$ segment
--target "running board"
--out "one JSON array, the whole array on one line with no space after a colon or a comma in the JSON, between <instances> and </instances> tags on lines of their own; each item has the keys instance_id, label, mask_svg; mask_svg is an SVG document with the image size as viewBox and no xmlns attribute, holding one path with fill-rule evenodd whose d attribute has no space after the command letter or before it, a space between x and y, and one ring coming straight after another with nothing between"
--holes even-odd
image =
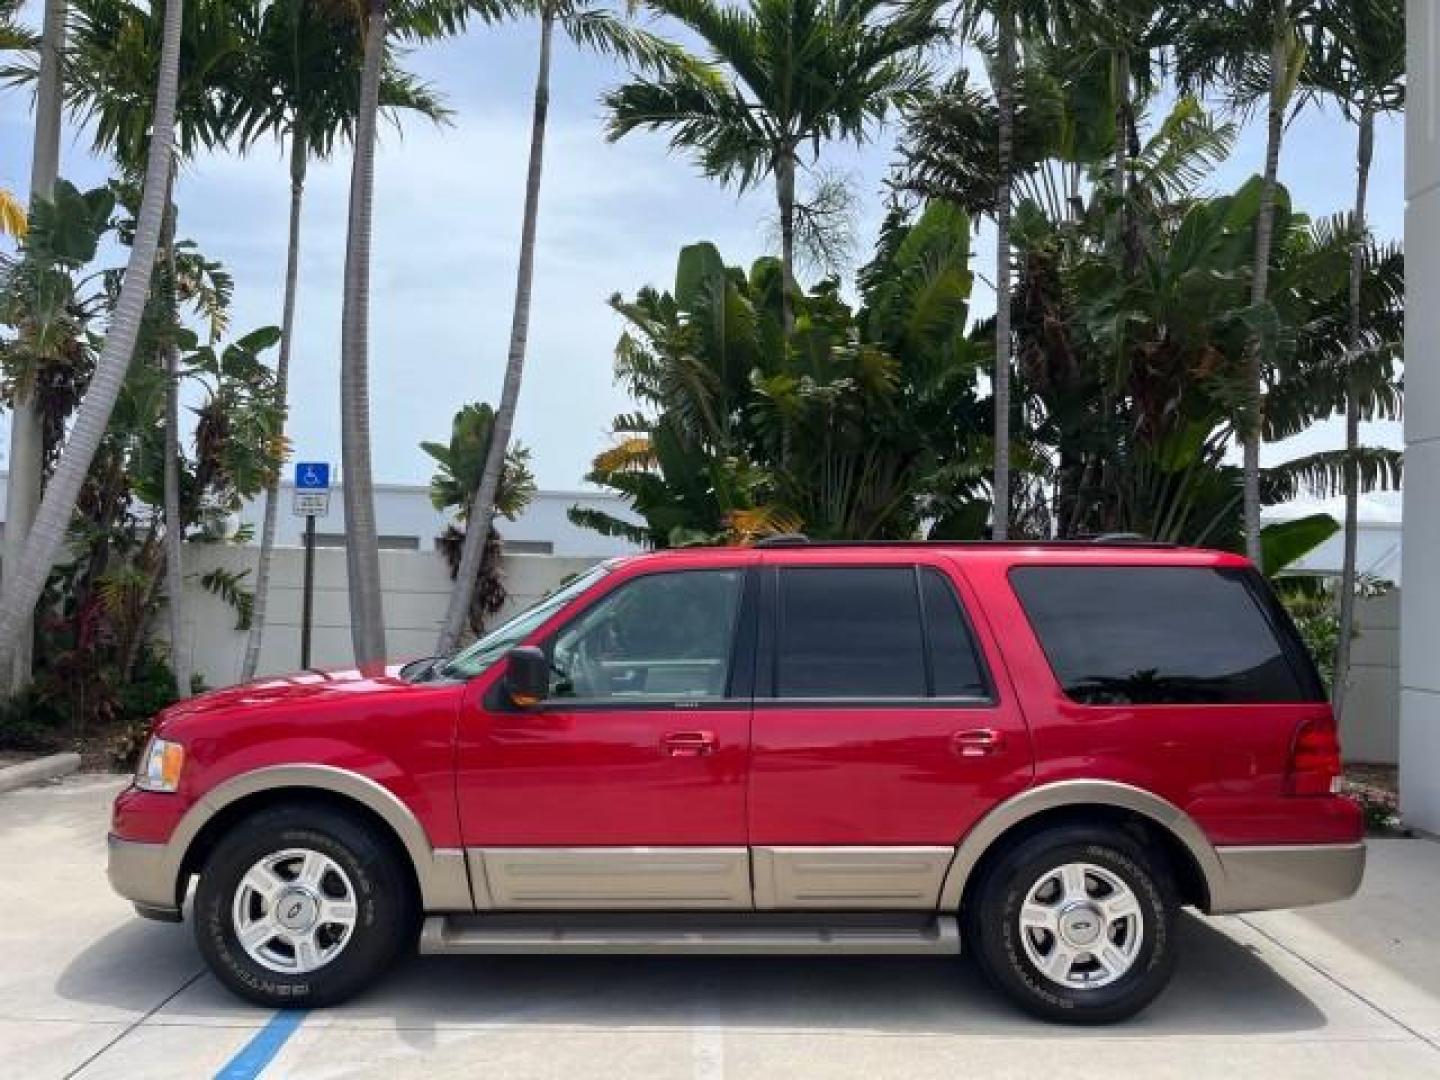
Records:
<instances>
[{"instance_id":1,"label":"running board","mask_svg":"<svg viewBox=\"0 0 1440 1080\"><path fill-rule=\"evenodd\" d=\"M704 915L624 914L602 915L513 914L429 916L425 921L418 951L428 955L450 954L471 955L525 954L603 955L607 954L724 955L959 955L960 937L955 916L907 916L783 914Z\"/></svg>"}]
</instances>

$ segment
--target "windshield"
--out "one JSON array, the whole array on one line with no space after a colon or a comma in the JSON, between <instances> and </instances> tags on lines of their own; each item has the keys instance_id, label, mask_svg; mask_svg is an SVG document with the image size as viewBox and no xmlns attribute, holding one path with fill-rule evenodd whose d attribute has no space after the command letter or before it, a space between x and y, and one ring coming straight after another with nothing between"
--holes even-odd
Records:
<instances>
[{"instance_id":1,"label":"windshield","mask_svg":"<svg viewBox=\"0 0 1440 1080\"><path fill-rule=\"evenodd\" d=\"M442 678L468 679L483 673L513 647L519 644L554 613L610 571L610 563L603 563L581 574L555 592L541 599L444 663L438 673Z\"/></svg>"}]
</instances>

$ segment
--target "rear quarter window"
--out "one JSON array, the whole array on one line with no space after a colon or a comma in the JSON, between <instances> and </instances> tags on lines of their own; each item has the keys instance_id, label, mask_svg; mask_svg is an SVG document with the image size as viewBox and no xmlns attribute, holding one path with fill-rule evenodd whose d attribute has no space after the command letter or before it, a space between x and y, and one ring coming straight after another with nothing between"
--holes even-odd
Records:
<instances>
[{"instance_id":1,"label":"rear quarter window","mask_svg":"<svg viewBox=\"0 0 1440 1080\"><path fill-rule=\"evenodd\" d=\"M1325 697L1309 657L1263 581L1251 571L1204 567L1035 566L1012 569L1010 579L1061 688L1071 699L1084 704L1240 704L1312 702Z\"/></svg>"}]
</instances>

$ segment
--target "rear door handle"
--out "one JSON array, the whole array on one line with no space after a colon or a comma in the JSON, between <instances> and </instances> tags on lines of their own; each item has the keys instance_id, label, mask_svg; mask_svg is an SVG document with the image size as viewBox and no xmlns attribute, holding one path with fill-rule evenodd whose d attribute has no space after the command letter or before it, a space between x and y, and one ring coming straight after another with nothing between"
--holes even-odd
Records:
<instances>
[{"instance_id":1,"label":"rear door handle","mask_svg":"<svg viewBox=\"0 0 1440 1080\"><path fill-rule=\"evenodd\" d=\"M702 757L713 753L716 747L716 737L712 731L681 731L665 734L661 743L663 753L670 757Z\"/></svg>"},{"instance_id":2,"label":"rear door handle","mask_svg":"<svg viewBox=\"0 0 1440 1080\"><path fill-rule=\"evenodd\" d=\"M952 737L952 749L959 757L968 758L990 756L1002 752L1005 747L1005 737L1002 733L992 728L976 728L955 732Z\"/></svg>"}]
</instances>

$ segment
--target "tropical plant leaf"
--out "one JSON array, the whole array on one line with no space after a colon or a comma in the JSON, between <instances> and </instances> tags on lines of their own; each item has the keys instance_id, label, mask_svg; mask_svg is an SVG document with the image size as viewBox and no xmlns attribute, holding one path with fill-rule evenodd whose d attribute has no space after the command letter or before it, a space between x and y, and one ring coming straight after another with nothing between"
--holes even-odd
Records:
<instances>
[{"instance_id":1,"label":"tropical plant leaf","mask_svg":"<svg viewBox=\"0 0 1440 1080\"><path fill-rule=\"evenodd\" d=\"M1274 577L1322 544L1341 529L1331 515L1320 513L1263 526L1260 535L1262 570L1266 577Z\"/></svg>"}]
</instances>

